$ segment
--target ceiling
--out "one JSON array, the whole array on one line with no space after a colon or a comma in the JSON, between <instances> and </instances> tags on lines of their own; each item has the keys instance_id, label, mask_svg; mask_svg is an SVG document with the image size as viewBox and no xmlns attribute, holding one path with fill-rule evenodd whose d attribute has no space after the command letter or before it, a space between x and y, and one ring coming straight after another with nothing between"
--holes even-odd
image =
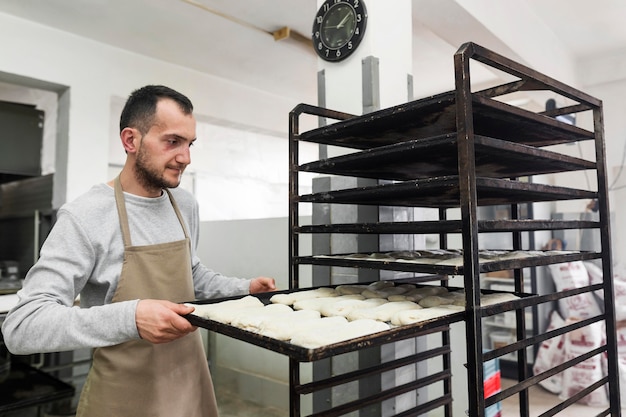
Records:
<instances>
[{"instance_id":1,"label":"ceiling","mask_svg":"<svg viewBox=\"0 0 626 417\"><path fill-rule=\"evenodd\" d=\"M317 59L308 40L318 0L1 0L0 13L9 14L100 42L230 80L298 101L312 102L316 97ZM626 53L626 0L513 0L496 2L487 0L413 0L413 73L416 98L449 90L453 87L452 55L465 41L473 41L526 64L558 79L569 82L577 62L605 54ZM294 36L276 42L271 33L285 26L290 28Z\"/></svg>"}]
</instances>

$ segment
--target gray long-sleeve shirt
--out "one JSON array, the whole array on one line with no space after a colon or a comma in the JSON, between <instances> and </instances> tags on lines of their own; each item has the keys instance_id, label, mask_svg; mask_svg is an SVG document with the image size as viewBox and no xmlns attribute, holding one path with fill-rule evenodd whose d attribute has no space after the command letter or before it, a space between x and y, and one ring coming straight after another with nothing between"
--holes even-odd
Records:
<instances>
[{"instance_id":1,"label":"gray long-sleeve shirt","mask_svg":"<svg viewBox=\"0 0 626 417\"><path fill-rule=\"evenodd\" d=\"M105 184L98 184L82 196L59 209L56 223L41 249L40 258L27 275L22 289L18 292L19 302L9 313L2 326L5 344L13 354L25 354L49 352L115 345L139 337L135 322L135 311L138 300L111 303L121 271L124 249L113 189ZM159 244L184 239L184 233L166 193L157 198L147 198L125 193L132 246ZM249 280L225 277L206 268L196 255L199 232L199 219L197 202L192 195L181 189L172 189L172 193L185 220L192 242L192 269L196 299L243 295L249 292ZM74 306L74 301L80 293L80 307Z\"/></svg>"}]
</instances>

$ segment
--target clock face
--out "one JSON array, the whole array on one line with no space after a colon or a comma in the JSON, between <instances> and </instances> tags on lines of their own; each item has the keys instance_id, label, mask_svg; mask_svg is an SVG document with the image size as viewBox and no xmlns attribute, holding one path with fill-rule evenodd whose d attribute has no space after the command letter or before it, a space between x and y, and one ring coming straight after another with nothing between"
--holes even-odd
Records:
<instances>
[{"instance_id":1,"label":"clock face","mask_svg":"<svg viewBox=\"0 0 626 417\"><path fill-rule=\"evenodd\" d=\"M340 61L346 58L355 51L364 36L367 18L367 12L363 0L326 0L319 10L313 23L312 38L314 47L318 55L323 59L329 61Z\"/></svg>"}]
</instances>

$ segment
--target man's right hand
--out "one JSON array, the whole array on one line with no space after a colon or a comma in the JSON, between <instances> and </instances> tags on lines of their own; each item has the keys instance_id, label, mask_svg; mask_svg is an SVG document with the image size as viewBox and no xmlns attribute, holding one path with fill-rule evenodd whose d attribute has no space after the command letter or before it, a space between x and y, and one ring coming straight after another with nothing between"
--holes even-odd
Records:
<instances>
[{"instance_id":1,"label":"man's right hand","mask_svg":"<svg viewBox=\"0 0 626 417\"><path fill-rule=\"evenodd\" d=\"M166 343L175 340L198 329L182 316L192 312L194 308L183 304L179 304L163 300L157 300L145 299L138 302L135 315L136 323L139 335L142 339L155 343Z\"/></svg>"}]
</instances>

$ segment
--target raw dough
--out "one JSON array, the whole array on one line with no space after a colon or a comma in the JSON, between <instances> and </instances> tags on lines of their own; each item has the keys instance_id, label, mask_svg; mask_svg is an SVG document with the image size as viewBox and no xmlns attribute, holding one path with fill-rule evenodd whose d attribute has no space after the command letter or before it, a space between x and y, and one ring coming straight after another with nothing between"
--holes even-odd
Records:
<instances>
[{"instance_id":1,"label":"raw dough","mask_svg":"<svg viewBox=\"0 0 626 417\"><path fill-rule=\"evenodd\" d=\"M228 300L216 303L208 304L197 304L189 303L185 304L196 308L191 314L207 319L212 319L211 317L216 311L245 308L256 307L263 307L263 303L257 298L253 296L246 296L240 299Z\"/></svg>"},{"instance_id":2,"label":"raw dough","mask_svg":"<svg viewBox=\"0 0 626 417\"><path fill-rule=\"evenodd\" d=\"M389 281L377 281L368 285L369 290L378 290L383 288L392 287L394 286L394 283Z\"/></svg>"},{"instance_id":3,"label":"raw dough","mask_svg":"<svg viewBox=\"0 0 626 417\"><path fill-rule=\"evenodd\" d=\"M312 298L308 299L300 300L296 301L293 306L295 310L312 310L321 311L326 304L338 302L344 300L362 300L365 298L361 295L357 294L351 294L353 295L348 295L329 297Z\"/></svg>"},{"instance_id":4,"label":"raw dough","mask_svg":"<svg viewBox=\"0 0 626 417\"><path fill-rule=\"evenodd\" d=\"M480 299L482 307L514 300L519 299L519 297L509 293L493 293L491 294L487 294L481 295Z\"/></svg>"},{"instance_id":5,"label":"raw dough","mask_svg":"<svg viewBox=\"0 0 626 417\"><path fill-rule=\"evenodd\" d=\"M425 295L440 295L444 294L448 292L447 288L439 286L426 286L418 288L411 293L415 293Z\"/></svg>"},{"instance_id":6,"label":"raw dough","mask_svg":"<svg viewBox=\"0 0 626 417\"><path fill-rule=\"evenodd\" d=\"M318 289L301 291L296 291L291 293L287 293L275 294L270 298L270 302L291 305L298 301L311 298L330 297L340 295L332 288L327 288L323 287Z\"/></svg>"},{"instance_id":7,"label":"raw dough","mask_svg":"<svg viewBox=\"0 0 626 417\"><path fill-rule=\"evenodd\" d=\"M322 315L327 316L341 316L345 317L354 310L361 308L372 308L387 303L387 300L380 298L373 298L371 299L359 300L355 299L351 300L342 300L324 305L321 310Z\"/></svg>"},{"instance_id":8,"label":"raw dough","mask_svg":"<svg viewBox=\"0 0 626 417\"><path fill-rule=\"evenodd\" d=\"M391 324L398 326L412 324L448 315L452 314L458 311L462 311L463 307L451 308L447 308L445 307L434 307L415 310L407 310L396 312L391 318Z\"/></svg>"},{"instance_id":9,"label":"raw dough","mask_svg":"<svg viewBox=\"0 0 626 417\"><path fill-rule=\"evenodd\" d=\"M357 309L353 311L347 316L348 320L352 321L360 319L366 319L377 320L383 322L388 322L393 314L398 311L412 309L419 309L423 308L416 303L408 301L399 301L397 302L389 302L376 307L371 308Z\"/></svg>"},{"instance_id":10,"label":"raw dough","mask_svg":"<svg viewBox=\"0 0 626 417\"><path fill-rule=\"evenodd\" d=\"M447 304L451 304L455 301L450 297L443 297L435 295L431 295L423 298L419 301L419 305L425 308L434 307Z\"/></svg>"},{"instance_id":11,"label":"raw dough","mask_svg":"<svg viewBox=\"0 0 626 417\"><path fill-rule=\"evenodd\" d=\"M315 331L303 332L296 335L291 339L291 343L300 346L311 349L329 345L356 338L368 335L389 329L390 325L374 320L357 320L352 322L340 325L336 325L325 327L322 332L320 327ZM322 319L320 321L342 318L344 317L331 317Z\"/></svg>"},{"instance_id":12,"label":"raw dough","mask_svg":"<svg viewBox=\"0 0 626 417\"><path fill-rule=\"evenodd\" d=\"M334 317L325 317L315 320L307 321L296 327L293 327L291 333L290 342L297 345L308 347L313 342L308 342L310 339L319 341L313 347L317 347L325 344L319 340L323 335L333 332L338 328L341 328L349 322L345 317L336 316Z\"/></svg>"},{"instance_id":13,"label":"raw dough","mask_svg":"<svg viewBox=\"0 0 626 417\"><path fill-rule=\"evenodd\" d=\"M282 321L295 312L288 306L281 304L271 304L260 308L247 308L240 311L233 312L230 322L232 326L240 328L247 331L258 332L261 325L264 320L270 319L274 321Z\"/></svg>"},{"instance_id":14,"label":"raw dough","mask_svg":"<svg viewBox=\"0 0 626 417\"><path fill-rule=\"evenodd\" d=\"M270 317L262 320L258 329L258 333L271 338L279 340L290 340L293 336L296 329L303 328L310 328L321 319L320 313L312 310L299 310L280 318L280 320L276 320Z\"/></svg>"},{"instance_id":15,"label":"raw dough","mask_svg":"<svg viewBox=\"0 0 626 417\"><path fill-rule=\"evenodd\" d=\"M335 289L339 294L344 295L357 294L361 294L364 290L368 289L368 285L340 285L335 288Z\"/></svg>"}]
</instances>

